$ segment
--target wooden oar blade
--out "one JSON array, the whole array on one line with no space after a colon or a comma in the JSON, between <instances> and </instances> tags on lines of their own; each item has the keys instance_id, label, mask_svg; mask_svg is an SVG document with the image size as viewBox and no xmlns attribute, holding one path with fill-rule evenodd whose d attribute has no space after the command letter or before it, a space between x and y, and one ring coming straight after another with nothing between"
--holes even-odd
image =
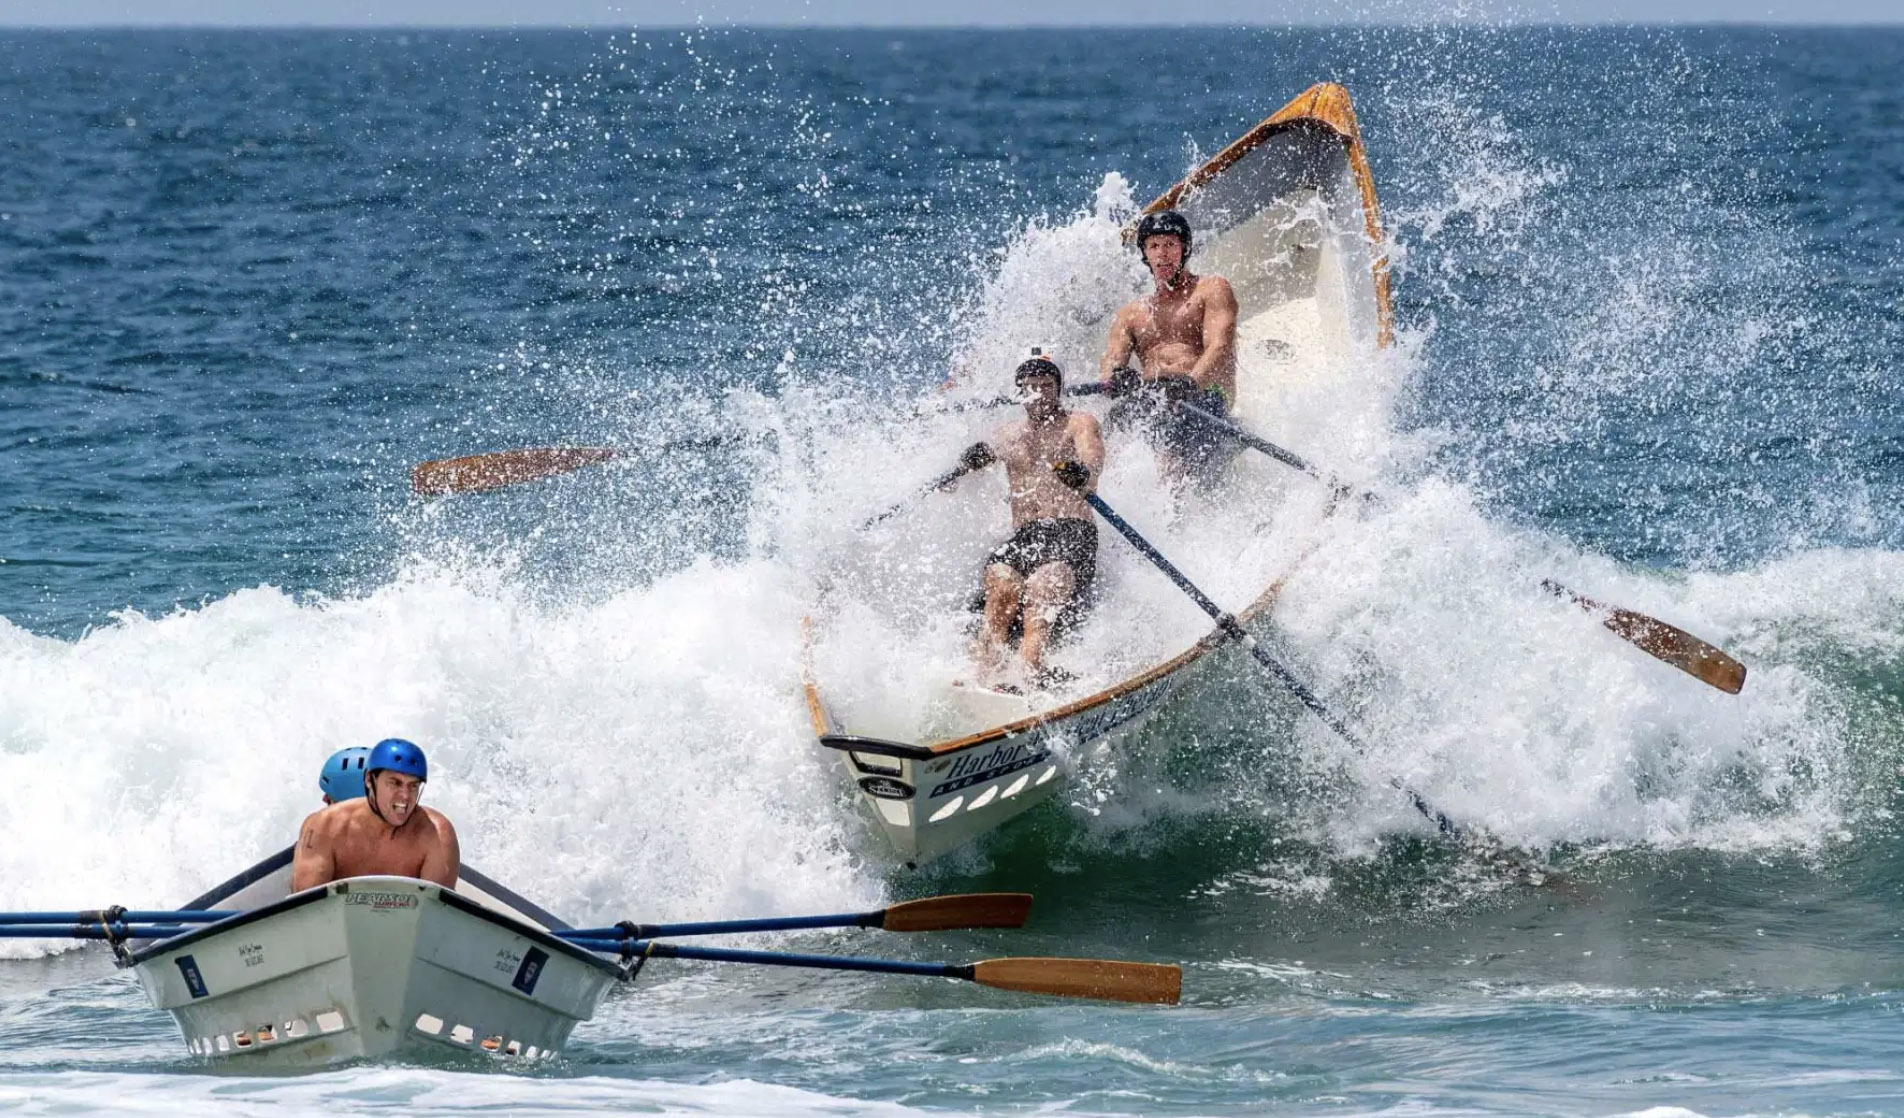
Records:
<instances>
[{"instance_id":1,"label":"wooden oar blade","mask_svg":"<svg viewBox=\"0 0 1904 1118\"><path fill-rule=\"evenodd\" d=\"M974 981L996 988L1049 995L1160 1004L1177 1004L1181 994L1181 968L1173 965L1139 963L1108 960L1027 957L986 960L973 964Z\"/></svg>"},{"instance_id":2,"label":"wooden oar blade","mask_svg":"<svg viewBox=\"0 0 1904 1118\"><path fill-rule=\"evenodd\" d=\"M1605 627L1657 658L1724 692L1737 695L1742 689L1746 674L1745 665L1716 647L1672 625L1626 609L1613 608L1603 622Z\"/></svg>"},{"instance_id":3,"label":"wooden oar blade","mask_svg":"<svg viewBox=\"0 0 1904 1118\"><path fill-rule=\"evenodd\" d=\"M1020 928L1025 924L1033 899L1032 895L1024 893L988 893L931 897L893 905L884 910L883 930L901 932L986 928Z\"/></svg>"},{"instance_id":4,"label":"wooden oar blade","mask_svg":"<svg viewBox=\"0 0 1904 1118\"><path fill-rule=\"evenodd\" d=\"M1542 582L1543 588L1554 594L1566 597L1584 609L1600 615L1603 625L1618 636L1658 659L1726 693L1738 694L1742 689L1748 670L1740 661L1707 642L1672 625L1635 611L1605 605L1549 579Z\"/></svg>"},{"instance_id":5,"label":"wooden oar blade","mask_svg":"<svg viewBox=\"0 0 1904 1118\"><path fill-rule=\"evenodd\" d=\"M414 467L412 481L414 491L425 496L488 491L560 474L615 458L620 453L613 448L549 447L513 450L423 462Z\"/></svg>"}]
</instances>

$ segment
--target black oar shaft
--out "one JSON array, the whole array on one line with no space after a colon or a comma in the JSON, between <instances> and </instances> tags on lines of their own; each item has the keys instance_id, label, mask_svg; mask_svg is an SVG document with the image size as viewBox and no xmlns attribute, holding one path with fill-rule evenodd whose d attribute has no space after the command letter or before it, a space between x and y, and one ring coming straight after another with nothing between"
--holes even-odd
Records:
<instances>
[{"instance_id":1,"label":"black oar shaft","mask_svg":"<svg viewBox=\"0 0 1904 1118\"><path fill-rule=\"evenodd\" d=\"M687 922L668 924L633 924L562 931L555 934L568 939L626 938L631 939L651 939L664 937L842 928L878 928L885 913L884 909L868 912L810 916L776 917L754 919Z\"/></svg>"},{"instance_id":2,"label":"black oar shaft","mask_svg":"<svg viewBox=\"0 0 1904 1118\"><path fill-rule=\"evenodd\" d=\"M915 493L860 523L859 530L865 531L903 510L912 500L950 485L957 481L971 471L969 467L960 465L935 478L918 489Z\"/></svg>"},{"instance_id":3,"label":"black oar shaft","mask_svg":"<svg viewBox=\"0 0 1904 1118\"><path fill-rule=\"evenodd\" d=\"M1159 551L1095 493L1084 493L1084 498L1099 515L1204 610L1226 635L1240 643L1318 718L1359 752L1368 754L1369 746L1344 722L1290 669L1265 648L1230 614L1222 609L1198 588ZM1405 794L1418 811L1444 833L1454 834L1457 828L1446 815L1434 809L1417 793L1396 781L1390 782Z\"/></svg>"},{"instance_id":4,"label":"black oar shaft","mask_svg":"<svg viewBox=\"0 0 1904 1118\"><path fill-rule=\"evenodd\" d=\"M645 941L577 940L578 945L608 952L621 951L631 956L668 957L695 960L746 963L833 970L845 970L971 979L975 970L971 964L928 963L843 956L815 955L704 947Z\"/></svg>"},{"instance_id":5,"label":"black oar shaft","mask_svg":"<svg viewBox=\"0 0 1904 1118\"><path fill-rule=\"evenodd\" d=\"M1346 488L1336 478L1321 471L1295 453L1250 432L1231 421L1186 402L1180 402L1175 405L1180 411L1252 448L1261 452L1337 489Z\"/></svg>"}]
</instances>

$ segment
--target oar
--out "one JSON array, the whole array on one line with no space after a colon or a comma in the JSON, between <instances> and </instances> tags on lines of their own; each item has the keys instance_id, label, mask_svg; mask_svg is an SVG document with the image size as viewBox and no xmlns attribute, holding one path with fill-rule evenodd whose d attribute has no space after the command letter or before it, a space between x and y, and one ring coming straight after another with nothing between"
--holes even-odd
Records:
<instances>
[{"instance_id":1,"label":"oar","mask_svg":"<svg viewBox=\"0 0 1904 1118\"><path fill-rule=\"evenodd\" d=\"M488 491L557 475L617 458L621 452L613 448L591 447L544 447L503 451L422 462L413 468L412 485L416 493L427 496Z\"/></svg>"},{"instance_id":2,"label":"oar","mask_svg":"<svg viewBox=\"0 0 1904 1118\"><path fill-rule=\"evenodd\" d=\"M1587 611L1601 616L1604 627L1649 654L1724 692L1737 695L1742 689L1748 669L1742 663L1709 643L1670 624L1634 611L1605 604L1578 593L1551 579L1544 579L1540 585L1551 594L1566 598Z\"/></svg>"},{"instance_id":3,"label":"oar","mask_svg":"<svg viewBox=\"0 0 1904 1118\"><path fill-rule=\"evenodd\" d=\"M926 414L989 409L1004 406L1023 404L1025 397L1018 394L1009 394L986 399L944 403L928 412L923 410L917 414ZM1088 381L1065 388L1061 394L1070 397L1077 397L1101 394L1109 390L1104 382Z\"/></svg>"},{"instance_id":4,"label":"oar","mask_svg":"<svg viewBox=\"0 0 1904 1118\"><path fill-rule=\"evenodd\" d=\"M96 925L102 922L117 924L163 924L209 922L225 919L240 914L235 910L139 910L107 909L40 912L0 912L0 926L53 924Z\"/></svg>"},{"instance_id":5,"label":"oar","mask_svg":"<svg viewBox=\"0 0 1904 1118\"><path fill-rule=\"evenodd\" d=\"M1544 590L1569 600L1601 618L1605 627L1642 651L1722 691L1733 694L1741 692L1747 669L1740 661L1707 642L1669 624L1638 612L1603 604L1575 592L1549 578L1541 583ZM1351 491L1343 482L1319 470L1299 456L1251 432L1237 424L1186 402L1175 405L1185 414L1334 488L1339 494Z\"/></svg>"},{"instance_id":6,"label":"oar","mask_svg":"<svg viewBox=\"0 0 1904 1118\"><path fill-rule=\"evenodd\" d=\"M901 903L874 911L831 915L782 917L652 925L626 923L610 927L568 930L555 933L567 939L640 939L715 934L833 928L866 928L903 932L1022 927L1031 907L1033 896L1023 893L991 893L930 897Z\"/></svg>"},{"instance_id":7,"label":"oar","mask_svg":"<svg viewBox=\"0 0 1904 1118\"><path fill-rule=\"evenodd\" d=\"M726 434L661 441L631 451L605 447L547 447L518 449L427 461L412 468L413 491L426 496L487 491L554 476L636 453L663 454L686 449L702 450L744 441L743 434Z\"/></svg>"},{"instance_id":8,"label":"oar","mask_svg":"<svg viewBox=\"0 0 1904 1118\"><path fill-rule=\"evenodd\" d=\"M1080 493L1097 513L1193 600L1218 626L1224 633L1242 645L1314 714L1360 753L1366 755L1371 751L1366 743L1287 667L1265 648L1227 612L1204 594L1161 553L1095 493ZM1457 835L1462 832L1445 814L1434 808L1419 794L1394 777L1389 783L1403 793L1417 810L1444 834Z\"/></svg>"},{"instance_id":9,"label":"oar","mask_svg":"<svg viewBox=\"0 0 1904 1118\"><path fill-rule=\"evenodd\" d=\"M154 924L92 923L71 925L49 924L0 924L0 938L66 938L89 939L167 939L190 929L183 923Z\"/></svg>"},{"instance_id":10,"label":"oar","mask_svg":"<svg viewBox=\"0 0 1904 1118\"><path fill-rule=\"evenodd\" d=\"M1181 970L1178 966L1106 960L1061 958L1002 958L966 964L937 963L695 947L643 940L625 941L602 939L573 941L588 949L634 957L662 957L709 961L954 978L1001 989L1060 996L1148 1003L1176 1004L1181 997Z\"/></svg>"},{"instance_id":11,"label":"oar","mask_svg":"<svg viewBox=\"0 0 1904 1118\"><path fill-rule=\"evenodd\" d=\"M967 474L980 467L971 466L962 464L926 483L907 497L895 503L879 513L862 521L858 526L858 531L864 532L901 511L913 501L932 492L943 489L953 484Z\"/></svg>"}]
</instances>

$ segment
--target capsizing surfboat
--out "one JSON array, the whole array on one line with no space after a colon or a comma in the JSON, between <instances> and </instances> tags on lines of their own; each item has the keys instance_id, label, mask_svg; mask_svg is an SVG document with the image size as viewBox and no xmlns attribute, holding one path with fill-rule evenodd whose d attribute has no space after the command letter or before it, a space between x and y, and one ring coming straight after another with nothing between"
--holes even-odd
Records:
<instances>
[{"instance_id":1,"label":"capsizing surfboat","mask_svg":"<svg viewBox=\"0 0 1904 1118\"><path fill-rule=\"evenodd\" d=\"M1392 311L1378 200L1350 97L1337 83L1319 83L1298 96L1145 207L1145 213L1176 208L1194 228L1199 271L1229 278L1239 303L1237 420L1249 428L1277 430L1292 399L1355 390L1372 356L1392 340ZM941 732L925 741L886 731L879 701L846 699L813 668L815 644L828 636L822 618L808 626L808 667L802 680L806 706L818 745L836 752L877 826L904 860L915 865L971 842L1054 796L1066 785L1069 761L1130 736L1182 689L1228 636L1218 629L1087 695L1054 704L948 681L943 694L915 698L949 714ZM1232 506L1255 511L1237 521L1244 537L1274 505L1285 481L1266 473L1240 479L1232 469ZM1265 573L1259 594L1234 616L1244 624L1270 613L1292 564ZM1108 327L1109 307L1097 335Z\"/></svg>"}]
</instances>

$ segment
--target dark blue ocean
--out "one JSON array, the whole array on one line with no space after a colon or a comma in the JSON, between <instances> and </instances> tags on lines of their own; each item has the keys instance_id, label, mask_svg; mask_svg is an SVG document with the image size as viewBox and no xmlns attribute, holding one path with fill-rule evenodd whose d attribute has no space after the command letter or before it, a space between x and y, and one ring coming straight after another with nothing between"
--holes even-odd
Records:
<instances>
[{"instance_id":1,"label":"dark blue ocean","mask_svg":"<svg viewBox=\"0 0 1904 1118\"><path fill-rule=\"evenodd\" d=\"M0 940L0 1110L33 1113L620 1111L677 1114L1892 1114L1904 1112L1904 374L1904 30L1456 28L1279 31L0 32L0 909L171 905L290 841L329 751L401 732L432 750L430 800L457 819L467 860L571 919L678 919L844 909L937 891L1028 889L1039 901L1024 932L787 937L785 947L926 959L1065 954L1183 962L1181 1008L1052 1001L933 981L654 963L535 1075L448 1061L275 1080L210 1077L105 952ZM1278 618L1277 647L1382 747L1356 758L1236 659L1199 683L1119 757L1085 760L1076 791L921 874L897 865L805 725L796 641L818 540L947 466L971 435L911 421L963 354L1065 334L1138 288L1116 223L1315 80L1353 93L1385 213L1399 322L1387 400L1282 433L1297 451L1397 494L1333 540ZM1748 663L1746 691L1726 697L1639 655L1534 587L1542 574L1697 632ZM413 463L454 454L553 443L627 448L616 465L483 498L425 504L408 491ZM1384 780L1400 779L1554 870L1538 885L1424 831Z\"/></svg>"}]
</instances>

